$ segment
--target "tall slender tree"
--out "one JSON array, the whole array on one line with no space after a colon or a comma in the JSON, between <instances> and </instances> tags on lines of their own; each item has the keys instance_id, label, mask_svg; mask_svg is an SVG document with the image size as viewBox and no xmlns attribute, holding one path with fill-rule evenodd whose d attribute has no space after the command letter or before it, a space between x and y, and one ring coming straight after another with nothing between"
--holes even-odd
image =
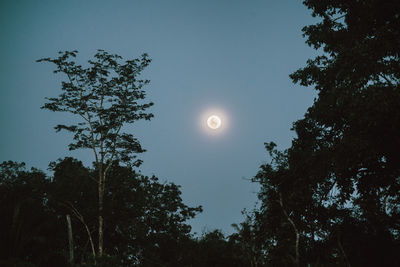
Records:
<instances>
[{"instance_id":1,"label":"tall slender tree","mask_svg":"<svg viewBox=\"0 0 400 267\"><path fill-rule=\"evenodd\" d=\"M139 74L151 63L147 54L143 54L139 59L128 60L121 62L122 56L110 54L103 50L98 50L93 59L88 60L88 67L83 67L75 63L73 59L77 56L77 51L71 51L59 52L58 58L42 58L37 62L50 62L56 66L54 73L64 73L66 80L61 83L61 94L57 97L49 98L42 108L52 111L73 113L80 121L69 125L59 125L55 127L56 131L65 130L73 133L73 141L69 146L69 150L82 149L91 149L94 155L95 163L98 174L97 180L98 202L98 239L97 256L101 257L103 253L104 219L103 211L104 203L104 195L108 172L113 161L116 160L134 166L140 165L141 161L136 159L136 154L144 152L138 140L130 133L124 132L124 126L142 119L149 120L154 116L146 110L154 104L150 102L143 102L146 94L142 87L150 81L138 79Z\"/></svg>"}]
</instances>

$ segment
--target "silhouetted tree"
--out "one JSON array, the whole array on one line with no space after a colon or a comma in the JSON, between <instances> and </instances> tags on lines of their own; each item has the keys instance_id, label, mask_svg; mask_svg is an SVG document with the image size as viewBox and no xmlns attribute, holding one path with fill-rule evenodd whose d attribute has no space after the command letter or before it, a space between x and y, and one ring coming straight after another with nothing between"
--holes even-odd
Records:
<instances>
[{"instance_id":1,"label":"silhouetted tree","mask_svg":"<svg viewBox=\"0 0 400 267\"><path fill-rule=\"evenodd\" d=\"M1 215L0 224L0 266L66 266L65 256L67 252L66 247L65 223L59 224L57 219L48 204L47 193L49 182L44 173L38 170L33 168L29 171L26 170L23 163L19 163L8 161L0 164L0 211Z\"/></svg>"},{"instance_id":2,"label":"silhouetted tree","mask_svg":"<svg viewBox=\"0 0 400 267\"><path fill-rule=\"evenodd\" d=\"M157 177L147 177L135 172L132 167L122 166L115 161L110 168L109 174L110 180L106 188L104 212L109 219L105 227L105 256L93 260L93 242L97 241L96 236L91 237L97 226L97 202L95 198L97 192L95 187L97 170L85 167L80 161L72 158L66 158L50 164L50 169L55 172L49 179L39 170L26 171L23 165L11 161L0 164L0 212L4 218L0 222L0 265L11 266L129 266L189 266L198 262L196 241L190 234L191 227L187 224L187 220L192 218L201 211L201 207L188 207L182 201L179 186L172 183L160 183ZM68 227L67 215L69 215L72 227ZM72 246L68 244L73 239Z\"/></svg>"},{"instance_id":3,"label":"silhouetted tree","mask_svg":"<svg viewBox=\"0 0 400 267\"><path fill-rule=\"evenodd\" d=\"M236 231L236 233L234 233L228 237L230 243L234 244L233 247L237 247L233 254L238 258L242 260L245 266L256 267L265 266L265 236L261 229L259 228L260 224L256 223L256 218L260 215L259 211L255 211L251 214L244 212L243 213L246 217L245 221L239 224L240 225L234 224L232 225Z\"/></svg>"},{"instance_id":4,"label":"silhouetted tree","mask_svg":"<svg viewBox=\"0 0 400 267\"><path fill-rule=\"evenodd\" d=\"M54 128L58 131L65 130L73 133L73 141L69 146L70 151L81 148L91 149L94 154L97 174L98 208L98 238L97 256L101 257L103 253L104 207L104 197L107 174L114 159L135 166L140 165L140 160L133 161L135 154L144 151L137 140L132 134L124 132L124 126L133 123L138 120L144 119L149 120L153 115L145 111L154 103L140 103L145 97L145 93L142 87L147 84L149 80L141 80L137 78L141 72L151 61L145 53L140 59L128 60L120 64L121 56L111 54L99 49L92 60L88 60L89 66L85 68L70 59L76 57L77 51L60 52L59 58L43 58L37 62L50 62L56 65L55 73L64 73L68 81L62 81L61 88L62 92L58 97L48 98L48 102L41 108L53 111L72 113L80 119L79 123L68 125L58 125Z\"/></svg>"},{"instance_id":5,"label":"silhouetted tree","mask_svg":"<svg viewBox=\"0 0 400 267\"><path fill-rule=\"evenodd\" d=\"M303 119L295 123L294 128L298 135L292 146L293 159L307 158L308 162L303 165L307 168L313 167L319 172L308 171L308 177L314 177L315 188L332 188L331 192L335 197L330 206L336 206L343 211L349 210L349 215L336 222L337 227L331 231L337 233L336 240L343 239L344 245L337 244L344 259L350 255L356 255L354 248L342 233L354 219L365 226L357 227L371 246L362 246L359 251L370 264L381 265L399 264L399 258L392 252L395 247L399 248L400 214L400 159L397 155L400 147L400 1L380 1L375 0L363 1L310 1L304 3L313 10L313 15L321 17L322 22L304 28L307 43L317 49L322 47L324 54L308 61L307 66L291 75L294 81L307 86L314 86L318 93L318 97ZM361 262L355 258L346 264Z\"/></svg>"},{"instance_id":6,"label":"silhouetted tree","mask_svg":"<svg viewBox=\"0 0 400 267\"><path fill-rule=\"evenodd\" d=\"M267 144L266 148L272 153L272 162L263 165L254 180L261 184L260 194L261 206L256 223L266 236L265 243L267 261L274 266L305 265L309 264L317 266L335 265L346 266L396 266L400 264L400 257L394 252L400 248L400 158L397 154L400 148L400 1L308 0L304 2L322 21L303 29L309 45L324 53L307 62L307 66L290 75L293 81L305 86L315 86L318 96L303 118L295 123L293 127L297 135L289 149L283 152L276 151L273 144Z\"/></svg>"},{"instance_id":7,"label":"silhouetted tree","mask_svg":"<svg viewBox=\"0 0 400 267\"><path fill-rule=\"evenodd\" d=\"M96 173L83 166L82 162L72 158L66 158L50 164L50 168L54 173L48 191L49 204L61 220L65 220L66 216L70 216L72 220L72 224L74 245L75 262L86 262L89 250L92 258L96 256L94 243L98 239L93 234L97 228L96 225L97 210L96 191Z\"/></svg>"},{"instance_id":8,"label":"silhouetted tree","mask_svg":"<svg viewBox=\"0 0 400 267\"><path fill-rule=\"evenodd\" d=\"M129 167L123 167L115 162L110 169L110 175L112 179L107 190L105 212L110 219L107 228L111 230L106 235L109 245L105 247L114 254L124 252L126 262L134 262L133 258L143 266L184 266L185 252L183 248L190 235L191 226L185 223L203 209L199 207L188 207L182 201L180 187L172 183L160 183L156 176L148 177L137 173Z\"/></svg>"},{"instance_id":9,"label":"silhouetted tree","mask_svg":"<svg viewBox=\"0 0 400 267\"><path fill-rule=\"evenodd\" d=\"M267 163L261 166L261 169L253 179L254 182L260 183L261 187L258 196L261 201L260 209L255 215L253 223L258 232L265 240L265 244L261 247L268 256L267 263L276 266L300 266L300 256L303 249L303 238L306 227L305 216L305 211L312 195L307 186L304 186L303 181L294 175L288 163L288 151L281 152L275 149L275 145L273 142L264 144L272 159L271 163Z\"/></svg>"},{"instance_id":10,"label":"silhouetted tree","mask_svg":"<svg viewBox=\"0 0 400 267\"><path fill-rule=\"evenodd\" d=\"M104 213L108 218L104 238L106 240L104 248L105 253L114 256L103 259L103 265L111 264L110 261L121 266L185 266L183 261L187 259L185 245L191 240L190 231L191 227L185 222L201 211L201 207L188 207L182 202L179 186L172 183L160 183L157 177L147 177L135 172L131 167L119 165L117 161L111 165L108 176L109 182L105 192ZM54 175L51 185L50 201L57 209L63 219L66 214L70 214L73 220L74 238L77 262L91 263L88 253L92 251L91 246L90 233L96 229L96 202L93 197L97 194L93 185L96 184L95 176L98 170L84 167L81 162L71 158L66 158L52 164Z\"/></svg>"},{"instance_id":11,"label":"silhouetted tree","mask_svg":"<svg viewBox=\"0 0 400 267\"><path fill-rule=\"evenodd\" d=\"M232 236L226 237L224 235L220 230L215 230L206 232L200 237L194 240L194 244L188 252L192 255L190 263L182 266L189 266L198 267L205 266L216 267L231 266L233 267L250 266L250 261L244 257L245 254L241 245Z\"/></svg>"}]
</instances>

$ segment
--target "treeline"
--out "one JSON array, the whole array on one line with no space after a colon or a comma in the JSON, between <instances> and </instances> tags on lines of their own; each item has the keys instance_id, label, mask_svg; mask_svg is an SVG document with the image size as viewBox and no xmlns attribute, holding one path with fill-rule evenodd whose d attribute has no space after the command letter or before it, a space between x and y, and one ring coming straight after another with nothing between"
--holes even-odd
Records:
<instances>
[{"instance_id":1,"label":"treeline","mask_svg":"<svg viewBox=\"0 0 400 267\"><path fill-rule=\"evenodd\" d=\"M25 165L9 161L0 164L0 208L2 216L0 223L0 266L161 266L226 266L247 266L247 260L237 235L233 235L226 239L220 231L205 233L201 238L194 238L190 233L191 227L185 222L201 212L201 207L188 207L182 202L180 187L172 183L160 183L157 177L147 177L136 172L130 167L122 166L115 162L110 169L108 186L106 187L104 213L106 220L104 241L104 256L96 259L97 239L97 196L95 175L98 171L83 166L81 162L70 157L51 163L52 176L47 176L37 169L26 170Z\"/></svg>"},{"instance_id":2,"label":"treeline","mask_svg":"<svg viewBox=\"0 0 400 267\"><path fill-rule=\"evenodd\" d=\"M280 151L273 142L264 143L271 161L261 166L253 181L260 184L259 207L246 214L245 222L234 226L237 232L227 237L216 229L197 238L190 235L190 227L186 222L201 211L201 207L189 207L181 202L179 185L160 183L156 177L146 177L134 171L140 164L135 155L144 151L133 135L120 132L124 125L143 119L149 120L153 114L145 112L153 103L138 104L146 97L142 87L149 82L136 78L150 62L147 55L120 63L121 57L99 50L87 68L75 64L76 51L60 53L58 58L40 60L55 64L56 72L65 73L68 80L62 83L62 94L57 98L50 98L43 108L53 111L71 112L81 118L81 122L73 125L58 125L55 129L71 131L75 138L69 149L87 148L93 150L95 159L93 168L84 167L77 159L66 158L50 165L53 174L48 177L38 169L24 170L23 165L13 162L4 162L0 168L1 228L1 264L9 266L156 266L400 266L400 92L400 2L396 0L307 0L303 2L320 21L303 29L308 44L322 53L290 76L294 83L314 87L319 95L303 117L292 125L296 135L288 149Z\"/></svg>"}]
</instances>

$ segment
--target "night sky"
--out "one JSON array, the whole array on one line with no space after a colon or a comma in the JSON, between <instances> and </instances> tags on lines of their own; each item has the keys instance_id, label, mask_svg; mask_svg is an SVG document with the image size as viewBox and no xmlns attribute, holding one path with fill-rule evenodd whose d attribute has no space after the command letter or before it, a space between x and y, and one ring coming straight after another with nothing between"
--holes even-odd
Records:
<instances>
[{"instance_id":1,"label":"night sky","mask_svg":"<svg viewBox=\"0 0 400 267\"><path fill-rule=\"evenodd\" d=\"M147 151L139 157L145 161L139 170L144 174L157 176L162 180L181 184L184 202L189 205L202 205L205 211L190 222L195 233L217 228L228 234L233 231L231 224L244 221L240 210L252 208L256 202L257 186L249 181L257 172L260 165L269 160L263 144L268 141L275 141L280 149L288 148L294 135L290 130L294 121L301 118L315 97L312 89L295 86L287 76L303 65L316 53L305 44L301 28L314 22L309 11L298 1L241 1L223 0L173 1L169 0L149 1L29 1L1 0L0 7L0 160L24 161L27 165L46 170L49 162L70 155L90 166L94 159L90 151L69 152L67 146L73 136L66 133L55 133L53 125L70 122L75 118L66 113L55 113L39 109L47 97L56 96L61 92L60 82L65 77L52 74L53 65L34 62L41 57L56 57L59 50L79 50L78 62L83 63L101 49L121 55L126 59L136 58L146 51L153 60L141 77L152 80L147 89L147 99L156 103L151 110L155 117L150 121L138 122L126 128L128 132L134 133ZM217 112L222 118L223 128L213 132L205 126L206 115Z\"/></svg>"}]
</instances>

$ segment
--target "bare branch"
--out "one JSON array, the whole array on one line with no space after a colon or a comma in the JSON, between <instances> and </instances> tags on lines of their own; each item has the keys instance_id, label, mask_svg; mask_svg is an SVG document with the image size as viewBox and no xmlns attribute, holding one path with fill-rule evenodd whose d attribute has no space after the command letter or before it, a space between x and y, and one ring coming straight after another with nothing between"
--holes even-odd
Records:
<instances>
[{"instance_id":1,"label":"bare branch","mask_svg":"<svg viewBox=\"0 0 400 267\"><path fill-rule=\"evenodd\" d=\"M297 266L298 266L299 262L299 241L300 235L298 230L294 222L287 213L284 207L281 193L279 193L279 203L282 209L282 210L288 221L291 225L295 233L296 237L295 250L296 256L294 261Z\"/></svg>"}]
</instances>

